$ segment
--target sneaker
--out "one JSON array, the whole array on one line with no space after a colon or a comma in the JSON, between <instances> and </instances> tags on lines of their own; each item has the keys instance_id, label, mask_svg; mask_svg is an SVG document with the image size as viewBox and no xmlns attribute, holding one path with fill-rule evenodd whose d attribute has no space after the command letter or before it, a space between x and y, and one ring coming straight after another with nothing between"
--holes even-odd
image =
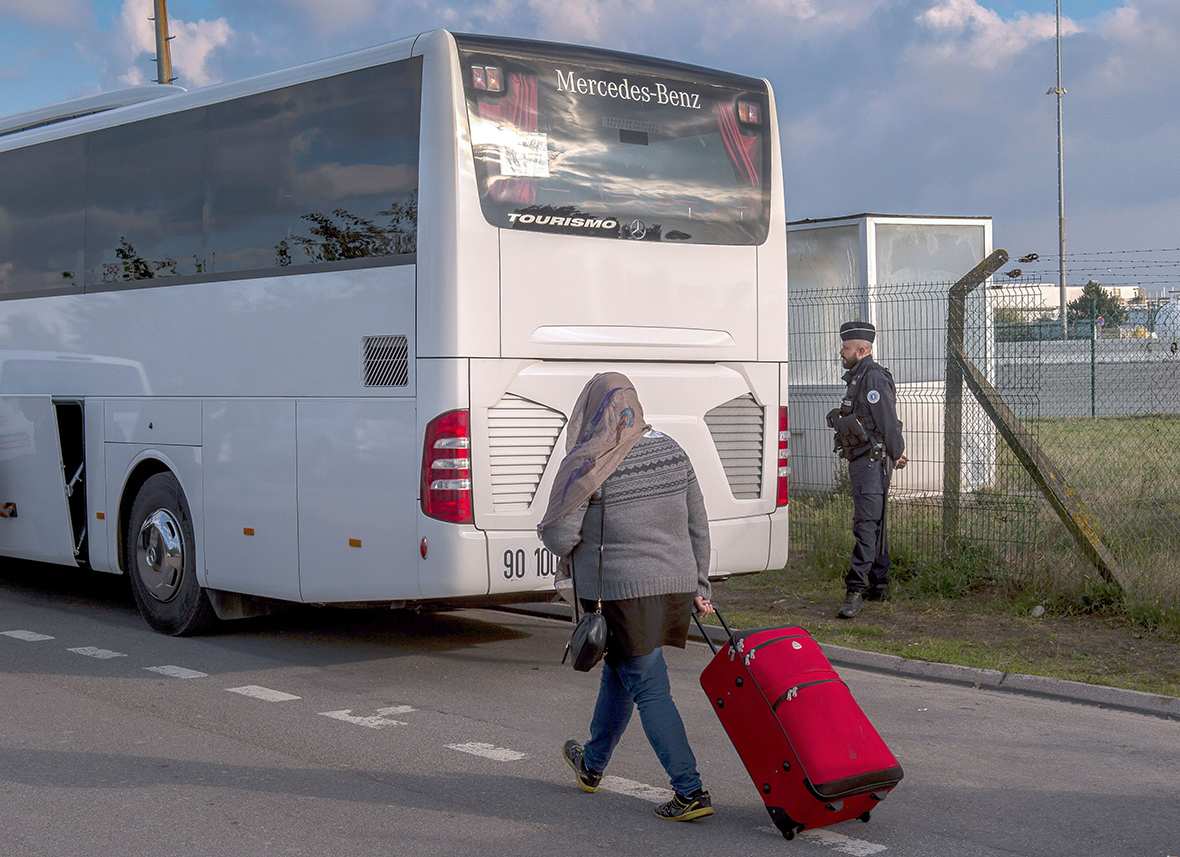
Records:
<instances>
[{"instance_id":1,"label":"sneaker","mask_svg":"<svg viewBox=\"0 0 1180 857\"><path fill-rule=\"evenodd\" d=\"M837 613L837 618L853 618L861 612L864 603L864 599L861 593L849 591Z\"/></svg>"},{"instance_id":2,"label":"sneaker","mask_svg":"<svg viewBox=\"0 0 1180 857\"><path fill-rule=\"evenodd\" d=\"M890 599L890 589L888 583L879 583L871 586L864 591L863 598L866 601L886 601Z\"/></svg>"},{"instance_id":3,"label":"sneaker","mask_svg":"<svg viewBox=\"0 0 1180 857\"><path fill-rule=\"evenodd\" d=\"M659 818L678 821L690 821L714 814L709 793L702 788L687 797L683 797L677 794L668 802L656 808L654 814Z\"/></svg>"},{"instance_id":4,"label":"sneaker","mask_svg":"<svg viewBox=\"0 0 1180 857\"><path fill-rule=\"evenodd\" d=\"M597 791L602 778L602 773L589 770L585 765L583 747L572 739L566 741L563 747L562 755L569 766L574 770L578 786L584 792L593 794Z\"/></svg>"}]
</instances>

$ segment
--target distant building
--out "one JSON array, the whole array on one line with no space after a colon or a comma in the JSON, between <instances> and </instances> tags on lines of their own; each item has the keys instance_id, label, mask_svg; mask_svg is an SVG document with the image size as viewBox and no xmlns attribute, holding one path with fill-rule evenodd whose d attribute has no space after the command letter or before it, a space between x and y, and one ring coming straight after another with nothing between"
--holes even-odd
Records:
<instances>
[{"instance_id":1,"label":"distant building","mask_svg":"<svg viewBox=\"0 0 1180 857\"><path fill-rule=\"evenodd\" d=\"M893 372L911 465L896 474L894 487L913 492L941 492L943 474L943 428L945 396L947 295L949 287L992 252L992 223L989 217L917 217L866 213L844 217L787 223L789 328L791 484L802 491L830 492L838 483L841 472L832 451L832 433L824 418L845 392L838 355L840 323L850 320L868 320L879 328L873 356ZM994 475L995 431L970 396L964 407L964 460L971 469L963 473L963 489L990 483ZM968 301L975 334L965 343L970 357L989 378L994 354L991 302L996 291L980 287Z\"/></svg>"}]
</instances>

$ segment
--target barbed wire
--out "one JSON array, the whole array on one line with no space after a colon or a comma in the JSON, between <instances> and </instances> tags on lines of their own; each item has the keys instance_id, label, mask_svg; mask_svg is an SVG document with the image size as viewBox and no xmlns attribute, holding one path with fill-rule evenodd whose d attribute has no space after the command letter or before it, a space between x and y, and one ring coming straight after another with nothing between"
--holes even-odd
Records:
<instances>
[{"instance_id":1,"label":"barbed wire","mask_svg":"<svg viewBox=\"0 0 1180 857\"><path fill-rule=\"evenodd\" d=\"M1140 287L1156 293L1177 291L1172 287L1180 285L1180 257L1163 254L1180 254L1180 248L1153 248L1147 249L1106 250L1071 252L1061 255L1052 253L1042 254L1031 252L1014 258L1006 271L1002 271L996 278L1001 280L1004 274L1014 279L1018 276L1023 284L1057 282L1062 275L1062 259L1067 287L1081 287L1092 281L1104 285L1116 287Z\"/></svg>"}]
</instances>

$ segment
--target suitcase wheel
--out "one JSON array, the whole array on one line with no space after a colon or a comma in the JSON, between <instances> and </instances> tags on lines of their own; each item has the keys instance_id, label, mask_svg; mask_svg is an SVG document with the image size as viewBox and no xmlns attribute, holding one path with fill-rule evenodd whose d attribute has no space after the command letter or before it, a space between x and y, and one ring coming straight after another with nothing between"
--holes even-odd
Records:
<instances>
[{"instance_id":1,"label":"suitcase wheel","mask_svg":"<svg viewBox=\"0 0 1180 857\"><path fill-rule=\"evenodd\" d=\"M861 822L867 823L870 821L871 811L866 811L857 817Z\"/></svg>"}]
</instances>

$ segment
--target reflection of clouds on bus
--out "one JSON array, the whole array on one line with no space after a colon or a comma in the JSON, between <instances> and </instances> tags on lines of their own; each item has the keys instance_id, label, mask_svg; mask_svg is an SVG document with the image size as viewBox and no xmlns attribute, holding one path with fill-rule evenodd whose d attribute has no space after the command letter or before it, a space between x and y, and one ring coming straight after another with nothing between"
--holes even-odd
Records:
<instances>
[{"instance_id":1,"label":"reflection of clouds on bus","mask_svg":"<svg viewBox=\"0 0 1180 857\"><path fill-rule=\"evenodd\" d=\"M353 164L325 163L310 169L292 172L289 182L294 197L316 200L327 198L346 198L358 196L403 196L418 188L418 169L412 164L357 163Z\"/></svg>"},{"instance_id":2,"label":"reflection of clouds on bus","mask_svg":"<svg viewBox=\"0 0 1180 857\"><path fill-rule=\"evenodd\" d=\"M0 349L0 396L16 396L39 395L51 389L56 397L97 395L112 396L143 396L151 393L146 373L140 361L104 355L67 353L51 351Z\"/></svg>"}]
</instances>

